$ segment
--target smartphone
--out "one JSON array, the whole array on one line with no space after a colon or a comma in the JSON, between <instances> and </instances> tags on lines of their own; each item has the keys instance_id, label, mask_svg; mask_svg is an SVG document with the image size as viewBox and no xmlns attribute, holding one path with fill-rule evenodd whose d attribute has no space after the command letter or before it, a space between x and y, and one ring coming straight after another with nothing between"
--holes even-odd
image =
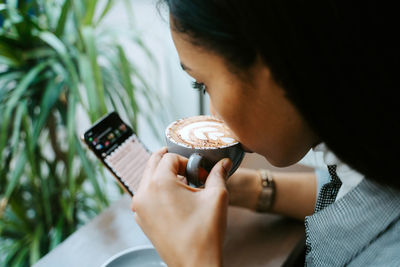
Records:
<instances>
[{"instance_id":1,"label":"smartphone","mask_svg":"<svg viewBox=\"0 0 400 267\"><path fill-rule=\"evenodd\" d=\"M129 125L122 120L117 112L111 112L100 119L81 136L82 140L87 146L107 168L111 172L125 192L133 196L139 184L147 162L150 157L151 153L143 144Z\"/></svg>"}]
</instances>

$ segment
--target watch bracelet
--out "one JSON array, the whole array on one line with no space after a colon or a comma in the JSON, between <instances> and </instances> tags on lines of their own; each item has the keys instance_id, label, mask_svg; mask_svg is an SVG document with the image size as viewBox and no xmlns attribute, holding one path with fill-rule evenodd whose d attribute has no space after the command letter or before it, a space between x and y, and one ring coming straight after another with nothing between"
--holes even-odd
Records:
<instances>
[{"instance_id":1,"label":"watch bracelet","mask_svg":"<svg viewBox=\"0 0 400 267\"><path fill-rule=\"evenodd\" d=\"M258 212L267 212L271 210L274 203L275 197L275 183L272 175L270 171L268 170L263 169L259 169L258 172L261 179L261 184L262 188L259 196L257 205L256 210Z\"/></svg>"}]
</instances>

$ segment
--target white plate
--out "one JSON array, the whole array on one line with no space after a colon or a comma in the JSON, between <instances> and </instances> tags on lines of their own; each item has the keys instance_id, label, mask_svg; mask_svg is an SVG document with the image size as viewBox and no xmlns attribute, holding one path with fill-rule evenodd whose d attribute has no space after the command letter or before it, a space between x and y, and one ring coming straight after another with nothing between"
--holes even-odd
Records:
<instances>
[{"instance_id":1,"label":"white plate","mask_svg":"<svg viewBox=\"0 0 400 267\"><path fill-rule=\"evenodd\" d=\"M150 246L137 246L125 250L120 252L113 256L104 263L101 267L136 267L134 266L143 267L165 267L167 266L162 260L159 256L154 247Z\"/></svg>"}]
</instances>

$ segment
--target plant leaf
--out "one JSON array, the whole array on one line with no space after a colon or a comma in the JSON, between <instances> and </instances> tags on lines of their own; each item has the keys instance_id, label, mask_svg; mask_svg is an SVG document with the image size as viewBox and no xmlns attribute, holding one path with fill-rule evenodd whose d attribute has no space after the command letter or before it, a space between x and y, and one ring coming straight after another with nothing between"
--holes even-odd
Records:
<instances>
[{"instance_id":1,"label":"plant leaf","mask_svg":"<svg viewBox=\"0 0 400 267\"><path fill-rule=\"evenodd\" d=\"M38 140L40 133L43 128L50 113L53 107L56 103L58 100L64 84L63 82L58 82L54 80L50 80L46 88L43 96L41 102L40 109L40 113L38 119L35 121L32 139L34 141L33 145L35 146L36 144L36 140Z\"/></svg>"},{"instance_id":2,"label":"plant leaf","mask_svg":"<svg viewBox=\"0 0 400 267\"><path fill-rule=\"evenodd\" d=\"M101 202L97 203L99 210L102 206L102 204L108 205L109 204L102 191L100 187L97 179L95 170L92 167L79 143L80 142L76 142L76 149L80 158L82 162L83 167L88 177L94 188L96 196L96 203L98 198Z\"/></svg>"},{"instance_id":3,"label":"plant leaf","mask_svg":"<svg viewBox=\"0 0 400 267\"><path fill-rule=\"evenodd\" d=\"M117 1L113 0L108 0L102 12L101 13L101 14L97 20L95 24L97 27L100 24L103 19L108 13L114 5L114 3Z\"/></svg>"},{"instance_id":4,"label":"plant leaf","mask_svg":"<svg viewBox=\"0 0 400 267\"><path fill-rule=\"evenodd\" d=\"M119 45L117 45L118 52L123 85L129 97L130 104L133 109L133 127L135 132L137 132L137 115L139 110L137 104L137 102L135 98L135 88L132 82L131 77L131 67L122 47Z\"/></svg>"},{"instance_id":5,"label":"plant leaf","mask_svg":"<svg viewBox=\"0 0 400 267\"><path fill-rule=\"evenodd\" d=\"M13 259L17 256L19 250L24 247L24 243L25 241L26 240L23 239L19 240L10 244L7 249L7 253L8 253L5 258L4 261L5 266L11 266L12 264Z\"/></svg>"},{"instance_id":6,"label":"plant leaf","mask_svg":"<svg viewBox=\"0 0 400 267\"><path fill-rule=\"evenodd\" d=\"M55 248L62 240L63 234L64 217L63 214L61 214L57 223L53 229L52 230L52 237L51 235L49 250L51 250Z\"/></svg>"},{"instance_id":7,"label":"plant leaf","mask_svg":"<svg viewBox=\"0 0 400 267\"><path fill-rule=\"evenodd\" d=\"M36 190L40 191L40 194L37 195L41 203L41 207L43 208L44 221L48 226L52 224L52 219L49 193L48 189L47 184L42 174L40 163L40 153L38 153L37 140L33 137L33 133L32 126L29 118L26 114L23 120L23 124L24 130L26 137L25 137L27 157L29 164L30 170L29 175L31 179L31 183L36 186Z\"/></svg>"},{"instance_id":8,"label":"plant leaf","mask_svg":"<svg viewBox=\"0 0 400 267\"><path fill-rule=\"evenodd\" d=\"M0 152L1 154L6 144L7 138L7 132L9 127L9 123L11 116L13 110L24 93L26 93L26 90L39 74L49 64L49 60L45 62L41 63L28 72L20 82L16 88L14 89L13 93L7 103L5 111L3 114L3 117L0 140Z\"/></svg>"},{"instance_id":9,"label":"plant leaf","mask_svg":"<svg viewBox=\"0 0 400 267\"><path fill-rule=\"evenodd\" d=\"M42 237L43 231L43 226L40 222L36 227L34 234L32 237L32 241L30 247L30 264L32 265L37 262L40 258L40 241Z\"/></svg>"},{"instance_id":10,"label":"plant leaf","mask_svg":"<svg viewBox=\"0 0 400 267\"><path fill-rule=\"evenodd\" d=\"M45 32L40 32L38 35L39 38L46 43L55 50L58 54L63 63L64 63L67 70L70 75L71 79L71 83L70 84L72 89L76 91L78 90L77 85L79 82L78 74L74 66L74 64L72 60L69 55L67 48L61 40L57 38L57 36L52 33L48 31L43 31Z\"/></svg>"},{"instance_id":11,"label":"plant leaf","mask_svg":"<svg viewBox=\"0 0 400 267\"><path fill-rule=\"evenodd\" d=\"M74 165L75 151L75 123L76 116L75 112L76 108L76 97L73 91L70 91L68 100L67 115L67 135L68 145L69 149L68 150L67 161L68 189L70 197L69 201L68 210L68 214L67 218L71 219L71 224L73 221L74 205L76 194L76 186L74 176L74 169L75 163Z\"/></svg>"},{"instance_id":12,"label":"plant leaf","mask_svg":"<svg viewBox=\"0 0 400 267\"><path fill-rule=\"evenodd\" d=\"M97 91L97 99L99 102L101 116L105 114L107 110L104 97L104 87L102 78L100 68L97 61L97 49L96 45L94 32L92 27L83 27L83 36L87 52L89 58L95 84L95 87Z\"/></svg>"},{"instance_id":13,"label":"plant leaf","mask_svg":"<svg viewBox=\"0 0 400 267\"><path fill-rule=\"evenodd\" d=\"M29 250L29 248L25 246L26 247L22 247L18 252L15 258L15 259L12 264L13 267L17 267L26 266L27 264L27 257Z\"/></svg>"},{"instance_id":14,"label":"plant leaf","mask_svg":"<svg viewBox=\"0 0 400 267\"><path fill-rule=\"evenodd\" d=\"M91 122L93 122L97 120L100 115L99 104L98 106L96 87L94 79L94 77L88 56L85 54L83 54L79 56L79 66L80 74L82 78L85 88L86 96L89 106L89 115Z\"/></svg>"},{"instance_id":15,"label":"plant leaf","mask_svg":"<svg viewBox=\"0 0 400 267\"><path fill-rule=\"evenodd\" d=\"M13 130L12 135L10 139L10 152L13 156L13 158L15 157L18 146L20 134L21 132L21 124L22 118L24 114L26 111L26 101L23 101L17 108L13 122Z\"/></svg>"},{"instance_id":16,"label":"plant leaf","mask_svg":"<svg viewBox=\"0 0 400 267\"><path fill-rule=\"evenodd\" d=\"M17 67L21 64L20 63L15 57L8 55L3 54L1 55L0 53L0 64L4 64L4 65L13 67Z\"/></svg>"},{"instance_id":17,"label":"plant leaf","mask_svg":"<svg viewBox=\"0 0 400 267\"><path fill-rule=\"evenodd\" d=\"M57 26L55 31L55 35L58 37L61 37L64 33L65 27L67 20L68 14L70 10L71 6L71 0L65 0L62 6L61 11L60 17L59 17Z\"/></svg>"},{"instance_id":18,"label":"plant leaf","mask_svg":"<svg viewBox=\"0 0 400 267\"><path fill-rule=\"evenodd\" d=\"M86 3L87 1L86 13L83 22L84 25L91 25L93 20L94 15L96 10L97 2L99 1L95 0L87 0Z\"/></svg>"},{"instance_id":19,"label":"plant leaf","mask_svg":"<svg viewBox=\"0 0 400 267\"><path fill-rule=\"evenodd\" d=\"M19 14L17 8L18 10L18 1L16 0L8 0L7 3L7 9L10 21L15 24L21 22L23 19L23 17Z\"/></svg>"},{"instance_id":20,"label":"plant leaf","mask_svg":"<svg viewBox=\"0 0 400 267\"><path fill-rule=\"evenodd\" d=\"M52 57L56 55L53 49L51 49L47 47L42 47L34 49L24 52L21 57L23 61L32 60L38 60Z\"/></svg>"}]
</instances>

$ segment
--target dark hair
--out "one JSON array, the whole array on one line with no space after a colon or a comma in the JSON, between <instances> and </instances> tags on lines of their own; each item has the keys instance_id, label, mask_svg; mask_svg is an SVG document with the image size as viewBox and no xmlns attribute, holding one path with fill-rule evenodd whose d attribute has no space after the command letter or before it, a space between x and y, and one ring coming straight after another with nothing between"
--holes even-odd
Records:
<instances>
[{"instance_id":1,"label":"dark hair","mask_svg":"<svg viewBox=\"0 0 400 267\"><path fill-rule=\"evenodd\" d=\"M327 145L340 159L368 177L381 183L400 187L400 176L397 169L400 157L399 132L400 122L396 95L399 88L400 45L397 37L399 25L395 7L380 1L334 1L330 0L298 1L276 0L165 0L169 8L176 30L188 34L194 44L216 51L236 68L244 69L252 65L259 55L270 70L275 80L283 87L292 103L297 107L311 127Z\"/></svg>"}]
</instances>

